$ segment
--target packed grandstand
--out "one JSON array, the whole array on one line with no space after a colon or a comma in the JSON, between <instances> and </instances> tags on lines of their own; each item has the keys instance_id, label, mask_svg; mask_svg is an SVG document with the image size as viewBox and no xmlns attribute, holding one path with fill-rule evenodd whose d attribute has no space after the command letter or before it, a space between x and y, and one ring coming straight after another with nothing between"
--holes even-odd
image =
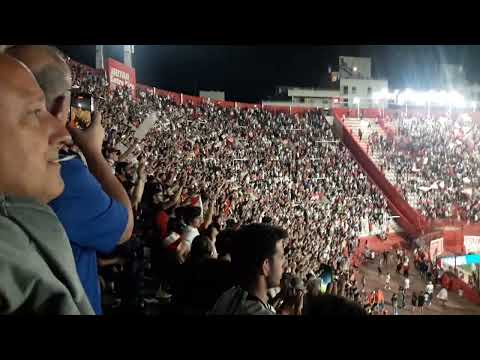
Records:
<instances>
[{"instance_id":1,"label":"packed grandstand","mask_svg":"<svg viewBox=\"0 0 480 360\"><path fill-rule=\"evenodd\" d=\"M87 142L61 147L62 174L65 184L64 198L79 203L86 184L77 184L79 194L69 193L67 167L87 173L107 207L94 217L99 229L107 223L109 233L100 231L98 236L115 240L97 248L87 229L78 229L82 219L88 219L97 199L87 196L78 215L62 218L66 206L56 199L50 203L70 238L78 274L91 305L84 313L155 313L201 315L216 314L355 315L379 315L435 311L444 312L449 298L476 306L480 303L478 271L478 248L480 196L477 192L480 156L476 147L480 135L477 114L446 111L438 114L411 109L408 115L400 110L336 108L327 113L320 108L268 106L211 99L175 93L131 82L123 64L112 67L122 79L112 80L110 71L89 68L68 58L67 63L72 73L72 93L90 94L94 98L96 115L100 114L102 130L97 130L103 138L101 161L108 161L107 172L120 183L133 216L133 233L128 234L127 214L117 202L118 193L107 191L106 178L90 152L81 149ZM95 271L82 271L79 266L88 249ZM31 50L9 49L19 59ZM76 241L74 233L82 234L83 239ZM478 314L477 306L467 310ZM107 216L115 206L115 216Z\"/></svg>"},{"instance_id":2,"label":"packed grandstand","mask_svg":"<svg viewBox=\"0 0 480 360\"><path fill-rule=\"evenodd\" d=\"M362 112L377 130L370 132L367 140L370 154L379 154L385 161L380 168L394 171L397 180L392 187L379 187L375 184L376 174L368 171L368 166L356 157L346 141L338 141L338 126L331 125L321 110L282 108L219 101L177 94L138 85L135 98L125 87L110 92L105 74L73 62L75 85L99 97L106 133L106 155L111 158L116 145L123 144L125 148L132 144L135 130L153 112L157 120L127 161L116 165L117 172L127 189L133 188L137 179L137 158L146 163L147 183L140 212L148 224L155 218L152 209L172 198L181 187L182 192L179 203L191 203L191 198L205 210L212 208L210 220L222 227L232 228L266 219L288 230L290 239L286 247L286 273L303 281L318 275L325 266L331 267L342 283L348 283L364 256L358 249L360 235L375 235L386 238L394 225L392 218L399 217L400 231L411 240L429 232L429 220L453 218L476 223L479 206L477 194L467 192L473 185L463 179L475 179L478 170L476 153L467 153L464 148L475 143L477 134L473 127L465 140L450 129L456 126L463 132L463 116L443 118L434 136L430 136L438 118L403 118L400 112L393 112L379 121L380 111ZM343 109L333 113L335 122L358 116ZM416 209L406 201L412 192L418 197ZM166 249L170 244L169 236L162 240ZM358 302L366 300L355 297ZM428 253L427 260L433 261Z\"/></svg>"}]
</instances>

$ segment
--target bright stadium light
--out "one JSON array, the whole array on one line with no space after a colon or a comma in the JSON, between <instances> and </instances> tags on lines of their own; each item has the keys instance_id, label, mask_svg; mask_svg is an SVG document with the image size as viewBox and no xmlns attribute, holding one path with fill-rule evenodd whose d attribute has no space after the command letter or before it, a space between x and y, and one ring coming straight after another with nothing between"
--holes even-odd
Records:
<instances>
[{"instance_id":1,"label":"bright stadium light","mask_svg":"<svg viewBox=\"0 0 480 360\"><path fill-rule=\"evenodd\" d=\"M417 92L415 97L414 99L414 103L419 106L423 106L427 104L428 102L428 93L424 92Z\"/></svg>"},{"instance_id":2,"label":"bright stadium light","mask_svg":"<svg viewBox=\"0 0 480 360\"><path fill-rule=\"evenodd\" d=\"M451 91L449 94L449 102L451 105L452 106L458 108L464 108L466 104L464 96L462 95L457 91Z\"/></svg>"},{"instance_id":3,"label":"bright stadium light","mask_svg":"<svg viewBox=\"0 0 480 360\"><path fill-rule=\"evenodd\" d=\"M477 107L476 101L472 101L471 103L472 111L475 112L476 110L476 105Z\"/></svg>"}]
</instances>

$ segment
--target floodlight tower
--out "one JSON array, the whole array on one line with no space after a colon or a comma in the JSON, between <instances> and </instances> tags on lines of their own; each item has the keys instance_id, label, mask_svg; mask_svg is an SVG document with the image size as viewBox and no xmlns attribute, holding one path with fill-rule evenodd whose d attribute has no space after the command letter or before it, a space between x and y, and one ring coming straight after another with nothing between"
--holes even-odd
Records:
<instances>
[{"instance_id":1,"label":"floodlight tower","mask_svg":"<svg viewBox=\"0 0 480 360\"><path fill-rule=\"evenodd\" d=\"M104 69L104 52L103 45L96 45L96 69Z\"/></svg>"},{"instance_id":2,"label":"floodlight tower","mask_svg":"<svg viewBox=\"0 0 480 360\"><path fill-rule=\"evenodd\" d=\"M124 64L130 67L134 67L132 65L132 56L134 53L134 45L125 45L123 46L124 50Z\"/></svg>"}]
</instances>

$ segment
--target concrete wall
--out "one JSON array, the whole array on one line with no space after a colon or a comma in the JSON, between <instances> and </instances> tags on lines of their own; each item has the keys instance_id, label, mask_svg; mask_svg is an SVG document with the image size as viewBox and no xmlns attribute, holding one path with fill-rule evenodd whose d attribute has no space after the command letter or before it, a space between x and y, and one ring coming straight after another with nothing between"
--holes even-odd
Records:
<instances>
[{"instance_id":1,"label":"concrete wall","mask_svg":"<svg viewBox=\"0 0 480 360\"><path fill-rule=\"evenodd\" d=\"M215 100L225 100L225 93L222 91L208 91L200 90L199 95L201 97L209 98Z\"/></svg>"},{"instance_id":2,"label":"concrete wall","mask_svg":"<svg viewBox=\"0 0 480 360\"><path fill-rule=\"evenodd\" d=\"M343 102L351 108L358 106L353 103L354 98L357 97L360 99L360 108L366 108L377 107L378 105L374 104L371 98L371 94L375 92L381 91L383 88L388 89L388 80L364 79L350 79L340 78L340 96L344 99L348 100ZM344 93L344 87L348 87L348 93L346 96ZM371 88L371 92L369 95L368 89ZM352 92L355 86L355 94Z\"/></svg>"},{"instance_id":3,"label":"concrete wall","mask_svg":"<svg viewBox=\"0 0 480 360\"><path fill-rule=\"evenodd\" d=\"M311 89L293 88L289 88L288 91L288 96L293 97L305 97L320 98L337 97L341 96L339 90L331 90Z\"/></svg>"},{"instance_id":4,"label":"concrete wall","mask_svg":"<svg viewBox=\"0 0 480 360\"><path fill-rule=\"evenodd\" d=\"M358 76L364 78L372 78L371 71L371 58L355 57L339 56L339 66L340 78L348 78L354 76ZM355 66L357 69L356 73L350 70L354 70ZM341 64L346 64L346 68Z\"/></svg>"}]
</instances>

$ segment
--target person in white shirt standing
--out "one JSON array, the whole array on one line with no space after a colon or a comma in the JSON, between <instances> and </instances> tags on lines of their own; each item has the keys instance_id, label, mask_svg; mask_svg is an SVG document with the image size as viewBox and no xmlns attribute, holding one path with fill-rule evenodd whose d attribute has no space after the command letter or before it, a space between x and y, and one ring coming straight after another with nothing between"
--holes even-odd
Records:
<instances>
[{"instance_id":1,"label":"person in white shirt standing","mask_svg":"<svg viewBox=\"0 0 480 360\"><path fill-rule=\"evenodd\" d=\"M443 307L444 305L445 307L448 300L448 290L447 292L446 288L442 288L438 294L437 295L437 299L439 299L442 303Z\"/></svg>"},{"instance_id":2,"label":"person in white shirt standing","mask_svg":"<svg viewBox=\"0 0 480 360\"><path fill-rule=\"evenodd\" d=\"M404 288L407 293L410 287L410 280L408 276L407 275L404 279Z\"/></svg>"},{"instance_id":3,"label":"person in white shirt standing","mask_svg":"<svg viewBox=\"0 0 480 360\"><path fill-rule=\"evenodd\" d=\"M389 271L386 275L385 281L385 285L384 288L390 290L391 290L390 284L391 276Z\"/></svg>"},{"instance_id":4,"label":"person in white shirt standing","mask_svg":"<svg viewBox=\"0 0 480 360\"><path fill-rule=\"evenodd\" d=\"M434 287L431 281L429 281L425 288L425 293L428 294L428 300L426 301L429 307L431 305L433 297Z\"/></svg>"},{"instance_id":5,"label":"person in white shirt standing","mask_svg":"<svg viewBox=\"0 0 480 360\"><path fill-rule=\"evenodd\" d=\"M200 235L198 228L201 224L202 221L201 216L201 209L197 207L189 206L184 209L183 218L186 226L181 235L181 240L179 245L177 249L177 258L180 263L184 263L186 259L190 252L192 242L196 237Z\"/></svg>"}]
</instances>

